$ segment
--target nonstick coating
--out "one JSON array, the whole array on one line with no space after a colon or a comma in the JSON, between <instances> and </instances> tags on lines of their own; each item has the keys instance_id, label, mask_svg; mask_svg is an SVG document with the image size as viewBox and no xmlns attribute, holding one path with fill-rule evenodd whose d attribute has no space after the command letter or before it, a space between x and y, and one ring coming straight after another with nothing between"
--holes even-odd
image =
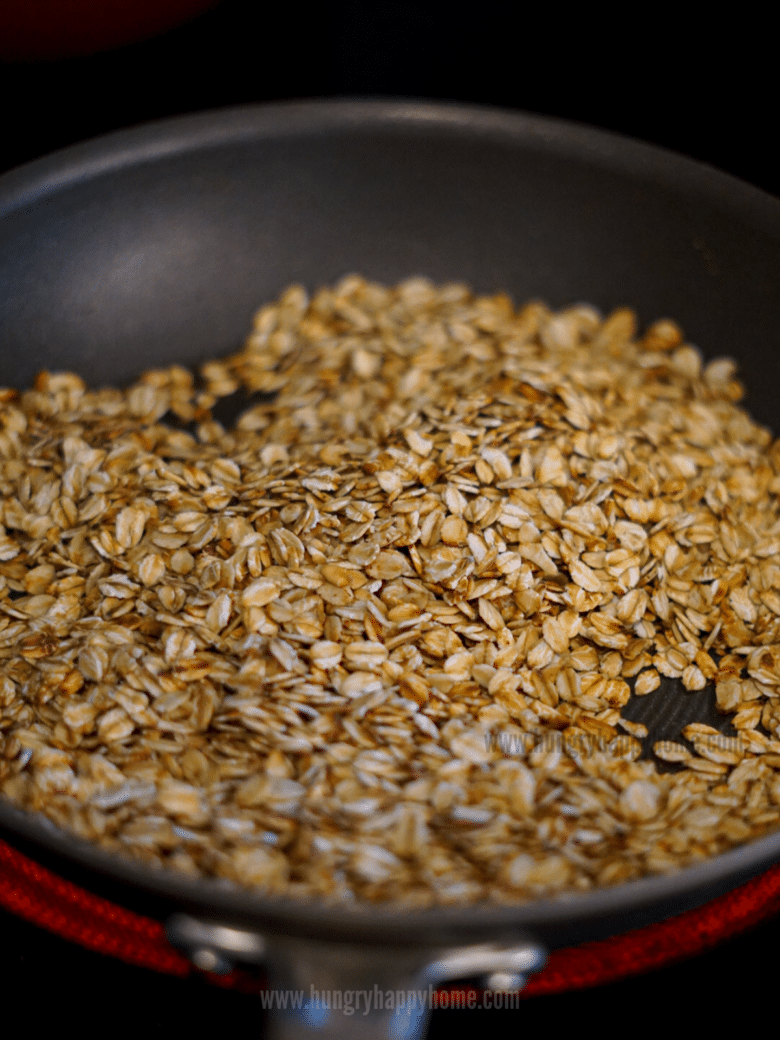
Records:
<instances>
[{"instance_id":1,"label":"nonstick coating","mask_svg":"<svg viewBox=\"0 0 780 1040\"><path fill-rule=\"evenodd\" d=\"M231 352L241 344L254 311L293 281L314 289L352 271L388 283L419 273L438 281L466 281L479 291L508 291L517 302L538 297L555 307L587 300L603 309L632 305L643 322L673 316L707 357L729 355L737 358L753 416L772 428L780 380L780 202L724 174L659 149L581 126L493 109L406 102L314 102L223 110L123 131L58 153L0 177L0 350L3 385L25 387L42 368L75 370L93 384L125 384L144 368L199 361ZM101 883L178 908L264 930L368 942L429 944L524 930L551 947L594 939L682 912L733 887L780 859L780 833L666 878L655 878L585 895L512 907L450 909L411 913L265 900L218 882L196 881L116 859L1 801L0 823L12 837ZM713 708L711 691L691 696L673 683L629 706L626 715L651 725L651 740L679 736L680 726L696 717L729 730Z\"/></svg>"}]
</instances>

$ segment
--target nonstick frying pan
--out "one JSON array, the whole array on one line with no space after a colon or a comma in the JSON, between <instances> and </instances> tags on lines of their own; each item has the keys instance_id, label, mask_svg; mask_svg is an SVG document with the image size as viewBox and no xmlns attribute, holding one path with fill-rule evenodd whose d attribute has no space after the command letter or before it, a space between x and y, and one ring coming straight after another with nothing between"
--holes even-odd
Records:
<instances>
[{"instance_id":1,"label":"nonstick frying pan","mask_svg":"<svg viewBox=\"0 0 780 1040\"><path fill-rule=\"evenodd\" d=\"M313 289L352 271L388 283L419 273L438 281L466 281L479 291L507 290L516 301L540 297L554 307L587 300L604 310L633 305L643 322L673 316L707 356L736 356L753 416L771 428L780 380L780 202L724 174L659 149L581 126L499 110L412 102L314 102L227 109L116 133L37 161L0 178L0 347L4 385L25 387L42 368L76 370L93 384L124 384L146 367L195 362L234 351L241 343L255 309L293 281ZM165 909L171 938L204 966L265 960L276 986L300 989L393 989L479 975L495 986L510 985L542 963L544 950L597 939L683 912L726 892L780 859L779 833L678 873L563 899L498 908L470 907L399 913L385 907L339 907L263 898L215 881L194 880L115 858L0 800L0 823L6 834L75 871ZM678 736L687 721L708 721L728 733L709 689L692 695L670 681L661 690L628 706L624 714L651 727L649 741ZM373 1012L371 1017L280 1013L272 1020L276 1036L351 1035L420 1036L426 1015Z\"/></svg>"}]
</instances>

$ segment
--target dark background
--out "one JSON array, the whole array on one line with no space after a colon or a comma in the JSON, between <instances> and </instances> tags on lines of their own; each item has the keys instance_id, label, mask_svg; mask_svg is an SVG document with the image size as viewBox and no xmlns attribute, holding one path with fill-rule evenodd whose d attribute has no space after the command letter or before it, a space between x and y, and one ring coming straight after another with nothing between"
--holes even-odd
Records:
<instances>
[{"instance_id":1,"label":"dark background","mask_svg":"<svg viewBox=\"0 0 780 1040\"><path fill-rule=\"evenodd\" d=\"M40 62L7 60L15 51L7 11L36 6L28 0L0 0L0 83L2 102L1 171L85 138L141 122L204 109L267 100L324 96L408 96L467 101L524 109L601 126L689 154L780 195L780 170L776 156L777 62L771 29L732 6L716 19L713 8L693 23L663 13L606 14L589 4L573 10L553 4L531 5L493 0L344 1L213 0L213 6L184 25L150 40L88 56ZM78 42L76 30L43 32L39 46L66 50ZM44 7L88 4L90 0L35 0ZM173 0L155 0L165 9ZM145 9L151 0L135 0Z\"/></svg>"},{"instance_id":2,"label":"dark background","mask_svg":"<svg viewBox=\"0 0 780 1040\"><path fill-rule=\"evenodd\" d=\"M98 53L36 60L14 52L14 39L2 39L4 0L0 0L0 93L1 101L0 172L75 142L122 127L197 110L278 99L329 96L374 96L435 98L519 108L596 125L683 152L780 196L780 168L776 157L775 64L769 32L732 7L720 23L692 25L651 11L608 16L587 5L574 14L554 4L540 8L488 0L470 4L427 0L417 3L360 3L355 0L266 4L255 0L223 0L185 24L156 37ZM262 1034L263 1014L252 997L213 988L200 981L160 977L81 950L0 912L0 990L39 1032L67 1022L104 1028L109 1023L158 1035L199 1035L225 1027ZM566 1029L587 1021L596 1028L623 1028L648 1015L652 1028L715 1024L716 1007L740 994L761 1000L776 990L774 952L780 939L780 921L774 920L697 958L637 979L581 993L528 1000L519 1013L435 1012L430 1036L438 1039L457 1026L489 1026L496 1036L508 1036L519 1030ZM62 37L59 49L66 52L73 42Z\"/></svg>"}]
</instances>

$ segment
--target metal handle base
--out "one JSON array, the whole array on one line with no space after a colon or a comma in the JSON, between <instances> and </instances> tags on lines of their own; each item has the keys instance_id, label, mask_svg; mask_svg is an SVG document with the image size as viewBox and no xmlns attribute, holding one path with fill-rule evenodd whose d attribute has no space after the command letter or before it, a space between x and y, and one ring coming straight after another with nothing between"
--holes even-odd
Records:
<instances>
[{"instance_id":1,"label":"metal handle base","mask_svg":"<svg viewBox=\"0 0 780 1040\"><path fill-rule=\"evenodd\" d=\"M541 969L546 961L545 951L530 939L516 936L495 942L445 949L371 947L288 937L267 937L178 914L168 922L168 939L203 970L226 972L237 963L264 964L270 981L262 1003L269 1013L267 1040L370 1040L423 1040L439 985L478 978L483 989L506 992L523 989L527 974Z\"/></svg>"}]
</instances>

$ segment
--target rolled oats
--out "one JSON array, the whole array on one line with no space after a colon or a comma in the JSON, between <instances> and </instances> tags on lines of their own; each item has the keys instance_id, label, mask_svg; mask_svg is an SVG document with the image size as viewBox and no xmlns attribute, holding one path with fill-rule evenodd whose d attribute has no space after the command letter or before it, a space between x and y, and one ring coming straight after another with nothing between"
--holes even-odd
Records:
<instances>
[{"instance_id":1,"label":"rolled oats","mask_svg":"<svg viewBox=\"0 0 780 1040\"><path fill-rule=\"evenodd\" d=\"M0 788L6 798L116 853L270 892L418 906L486 900L512 902L615 884L695 863L780 825L780 566L780 447L738 405L742 392L730 360L704 361L671 320L658 321L640 336L634 314L623 308L604 318L584 304L559 312L415 278L390 289L352 276L311 296L296 285L258 312L244 350L202 367L200 384L181 366L145 373L129 390L91 390L73 373L41 373L31 390L0 392ZM642 749L649 730L620 712L671 680L682 699L709 687L734 736L699 722ZM218 401L238 391L256 396L229 430L219 423Z\"/></svg>"}]
</instances>

